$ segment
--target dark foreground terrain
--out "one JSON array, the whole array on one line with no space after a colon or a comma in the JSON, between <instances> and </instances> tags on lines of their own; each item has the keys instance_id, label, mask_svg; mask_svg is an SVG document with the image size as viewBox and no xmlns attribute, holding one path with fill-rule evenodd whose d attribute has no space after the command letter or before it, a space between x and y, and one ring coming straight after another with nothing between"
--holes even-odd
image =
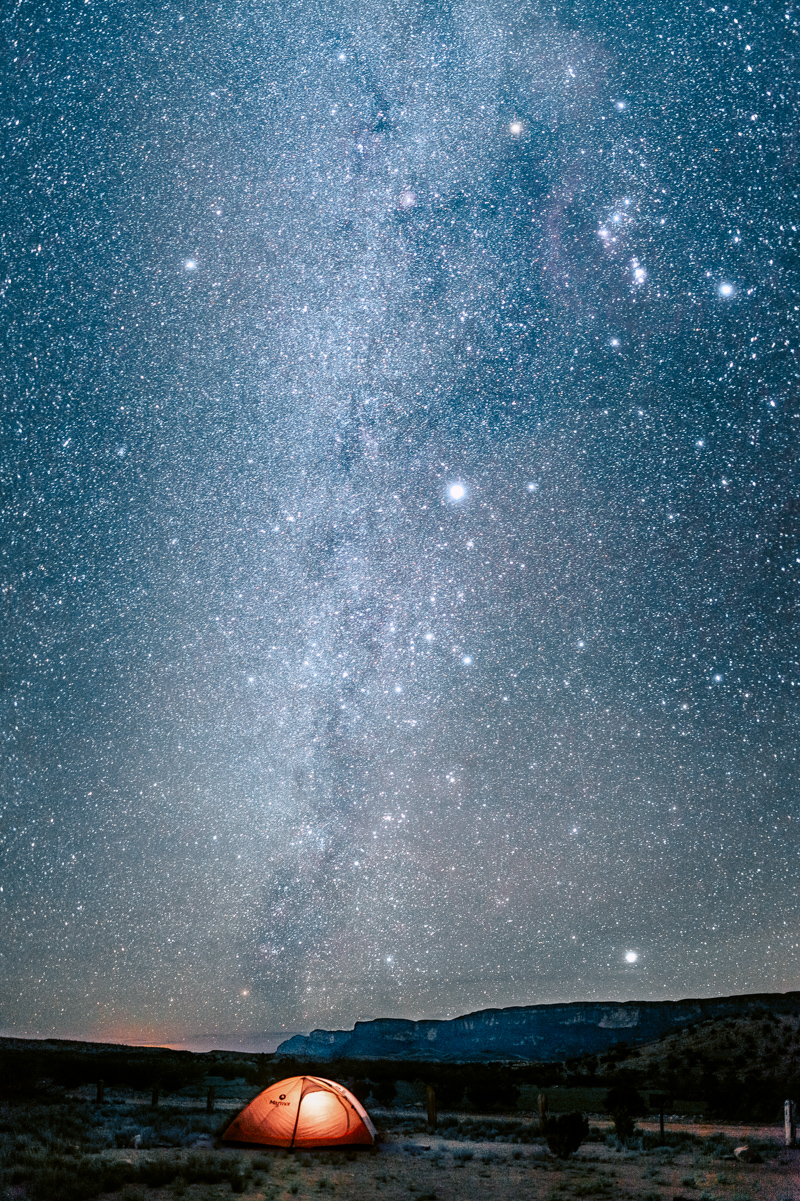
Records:
<instances>
[{"instance_id":1,"label":"dark foreground terrain","mask_svg":"<svg viewBox=\"0 0 800 1201\"><path fill-rule=\"evenodd\" d=\"M698 1024L639 1049L619 1042L606 1054L555 1064L442 1064L419 1062L401 1068L389 1061L342 1061L320 1065L223 1052L194 1055L166 1049L0 1039L0 1201L91 1201L111 1197L126 1201L209 1201L234 1194L264 1201L363 1201L368 1198L402 1201L567 1201L571 1198L716 1201L800 1201L800 1151L783 1149L782 1099L798 1095L800 1036L797 1017L766 1015ZM375 1148L332 1152L286 1152L221 1146L219 1138L235 1114L270 1082L299 1071L330 1075L346 1083L364 1101L381 1133ZM557 1160L540 1132L538 1103L544 1091L551 1122L566 1114L575 1114L584 1140L571 1157ZM628 1106L626 1138L618 1139L609 1109L621 1090ZM438 1126L429 1129L424 1108L429 1087L434 1088L439 1110ZM733 1157L734 1149L746 1144L755 1163ZM662 1145L658 1112L664 1112L667 1130Z\"/></svg>"},{"instance_id":2,"label":"dark foreground terrain","mask_svg":"<svg viewBox=\"0 0 800 1201\"><path fill-rule=\"evenodd\" d=\"M421 1110L373 1111L383 1139L375 1148L344 1151L292 1152L219 1146L216 1136L253 1090L236 1097L237 1082L231 1082L215 1113L207 1114L202 1097L177 1096L153 1109L147 1097L122 1089L99 1105L83 1090L8 1101L0 1107L0 1195L10 1201L88 1201L99 1196L129 1201L210 1201L235 1194L261 1201L364 1201L365 1197L397 1201L495 1201L568 1201L572 1198L717 1201L800 1201L800 1152L783 1150L778 1127L699 1134L672 1122L662 1147L657 1129L641 1130L620 1144L607 1121L593 1120L587 1141L567 1161L554 1158L539 1135L534 1114L442 1115L437 1131L430 1131ZM732 1158L733 1149L745 1141L763 1162L745 1163Z\"/></svg>"}]
</instances>

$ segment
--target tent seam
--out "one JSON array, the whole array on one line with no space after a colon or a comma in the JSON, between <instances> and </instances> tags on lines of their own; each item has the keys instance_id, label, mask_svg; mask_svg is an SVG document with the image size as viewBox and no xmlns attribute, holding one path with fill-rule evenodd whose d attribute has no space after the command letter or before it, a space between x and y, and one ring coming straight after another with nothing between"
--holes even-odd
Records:
<instances>
[{"instance_id":1,"label":"tent seam","mask_svg":"<svg viewBox=\"0 0 800 1201\"><path fill-rule=\"evenodd\" d=\"M294 1127L292 1137L288 1149L293 1149L299 1120L300 1109L304 1098L304 1087L307 1077L303 1076L301 1079L300 1096L298 1102Z\"/></svg>"}]
</instances>

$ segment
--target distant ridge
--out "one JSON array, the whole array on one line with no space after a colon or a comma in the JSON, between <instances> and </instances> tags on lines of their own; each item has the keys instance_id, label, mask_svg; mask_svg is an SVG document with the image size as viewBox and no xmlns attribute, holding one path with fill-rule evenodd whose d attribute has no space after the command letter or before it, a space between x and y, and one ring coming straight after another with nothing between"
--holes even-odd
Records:
<instances>
[{"instance_id":1,"label":"distant ridge","mask_svg":"<svg viewBox=\"0 0 800 1201\"><path fill-rule=\"evenodd\" d=\"M0 1036L0 1052L31 1052L65 1056L94 1056L113 1059L160 1060L166 1057L187 1061L202 1059L212 1065L216 1062L235 1063L255 1061L253 1057L263 1052L238 1051L225 1048L213 1048L206 1051L194 1051L187 1048L166 1044L134 1044L99 1042L89 1040Z\"/></svg>"},{"instance_id":2,"label":"distant ridge","mask_svg":"<svg viewBox=\"0 0 800 1201\"><path fill-rule=\"evenodd\" d=\"M388 1018L356 1023L351 1031L314 1030L309 1035L297 1035L278 1045L275 1058L314 1061L338 1059L386 1059L404 1061L470 1062L554 1062L603 1051L622 1041L630 1045L652 1042L660 1037L699 1023L730 1017L742 1018L764 1013L800 1015L800 991L781 993L762 993L728 997L666 1001L580 1002L483 1010L450 1020L412 1020Z\"/></svg>"}]
</instances>

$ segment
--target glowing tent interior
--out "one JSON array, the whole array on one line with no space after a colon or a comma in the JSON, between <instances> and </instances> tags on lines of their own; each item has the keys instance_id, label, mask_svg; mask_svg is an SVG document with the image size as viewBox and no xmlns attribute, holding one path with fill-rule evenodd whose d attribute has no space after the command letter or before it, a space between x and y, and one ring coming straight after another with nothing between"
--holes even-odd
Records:
<instances>
[{"instance_id":1,"label":"glowing tent interior","mask_svg":"<svg viewBox=\"0 0 800 1201\"><path fill-rule=\"evenodd\" d=\"M360 1102L343 1086L328 1079L311 1076L297 1076L280 1081L260 1093L233 1121L223 1136L225 1141L303 1148L350 1144L374 1144L376 1130Z\"/></svg>"}]
</instances>

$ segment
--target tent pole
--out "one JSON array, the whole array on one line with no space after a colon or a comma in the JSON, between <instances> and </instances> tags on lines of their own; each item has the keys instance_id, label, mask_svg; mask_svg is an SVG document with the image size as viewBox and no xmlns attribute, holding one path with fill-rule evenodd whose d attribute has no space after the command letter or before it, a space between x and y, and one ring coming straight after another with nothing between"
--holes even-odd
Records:
<instances>
[{"instance_id":1,"label":"tent pole","mask_svg":"<svg viewBox=\"0 0 800 1201\"><path fill-rule=\"evenodd\" d=\"M304 1088L306 1077L303 1075L297 1109L295 1122L291 1141L288 1149L293 1149L299 1118L300 1109L304 1094Z\"/></svg>"}]
</instances>

